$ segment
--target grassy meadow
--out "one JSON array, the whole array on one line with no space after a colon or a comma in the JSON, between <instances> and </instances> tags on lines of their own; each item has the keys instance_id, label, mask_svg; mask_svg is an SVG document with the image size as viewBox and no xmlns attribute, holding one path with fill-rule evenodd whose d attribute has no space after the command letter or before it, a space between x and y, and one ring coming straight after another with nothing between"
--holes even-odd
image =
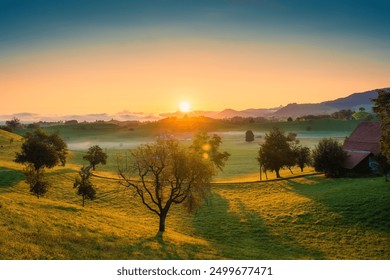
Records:
<instances>
[{"instance_id":1,"label":"grassy meadow","mask_svg":"<svg viewBox=\"0 0 390 280\"><path fill-rule=\"evenodd\" d=\"M81 199L73 188L73 182L78 170L83 163L82 156L90 144L111 143L105 147L111 159L142 142L153 140L157 132L149 128L131 130L104 124L104 129L99 125L82 129L66 126L49 128L59 131L71 148L71 155L65 167L57 167L47 172L48 178L52 185L45 197L38 199L30 194L22 172L22 166L12 161L21 144L20 136L0 130L0 259L390 259L390 184L380 177L363 178L328 179L320 175L315 175L278 181L243 183L238 182L259 180L256 159L258 146L267 130L253 129L257 138L253 143L245 143L244 138L245 128L241 132L218 131L224 141L222 149L232 153L224 172L219 175L212 186L212 193L198 210L189 214L179 205L172 208L168 214L166 230L163 237L157 236L158 218L143 206L132 191L122 186L115 180L93 177L97 190L97 199L86 202L86 207L81 207ZM325 134L342 139L354 128L337 129L326 132L329 124L322 130L306 132L297 129L285 130L297 132L302 143L311 147ZM115 178L115 161L110 160L106 166L98 165L96 174ZM189 144L191 136L187 133L179 133L182 141ZM300 171L294 169L294 175L299 175ZM281 176L292 176L288 171ZM306 174L313 172L307 167Z\"/></svg>"}]
</instances>

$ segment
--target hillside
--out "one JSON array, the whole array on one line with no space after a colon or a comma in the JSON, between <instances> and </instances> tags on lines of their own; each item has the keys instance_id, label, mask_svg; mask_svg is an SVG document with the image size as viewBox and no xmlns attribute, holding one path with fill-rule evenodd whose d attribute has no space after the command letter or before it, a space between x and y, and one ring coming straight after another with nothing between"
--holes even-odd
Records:
<instances>
[{"instance_id":1,"label":"hillside","mask_svg":"<svg viewBox=\"0 0 390 280\"><path fill-rule=\"evenodd\" d=\"M273 116L278 117L296 117L306 115L315 115L330 114L337 111L344 109L358 110L359 107L364 107L368 111L372 111L372 103L371 99L377 97L377 90L372 90L365 92L359 93L355 93L343 98L340 98L335 100L318 103L308 104L296 104L298 103L289 104L274 113ZM386 88L384 89L390 91L390 88Z\"/></svg>"},{"instance_id":2,"label":"hillside","mask_svg":"<svg viewBox=\"0 0 390 280\"><path fill-rule=\"evenodd\" d=\"M390 259L390 226L389 213L390 194L387 183L381 178L339 179L326 179L321 175L275 182L213 184L211 194L201 208L190 215L179 206L172 207L167 219L167 231L162 238L157 236L158 220L156 215L146 209L131 190L119 185L117 181L95 177L91 178L97 189L97 199L86 202L86 207L81 207L81 199L73 188L74 179L81 165L73 163L47 171L47 178L52 183L46 196L38 199L30 194L22 172L22 166L13 162L14 154L20 147L20 137L14 134L0 132L0 181L0 259L291 259ZM99 166L96 172L114 178L116 174L107 170L105 166ZM103 132L116 131L117 126L103 126ZM68 135L72 135L78 126L66 127ZM248 150L248 143L244 143L239 147ZM97 137L97 131L85 129ZM116 133L123 133L121 127ZM10 138L16 139L11 143Z\"/></svg>"}]
</instances>

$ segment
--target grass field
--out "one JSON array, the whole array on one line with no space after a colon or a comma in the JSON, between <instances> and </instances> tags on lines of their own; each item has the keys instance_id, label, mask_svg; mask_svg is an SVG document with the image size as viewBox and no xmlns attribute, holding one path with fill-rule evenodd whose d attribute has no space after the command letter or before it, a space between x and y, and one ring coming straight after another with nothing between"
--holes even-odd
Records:
<instances>
[{"instance_id":1,"label":"grass field","mask_svg":"<svg viewBox=\"0 0 390 280\"><path fill-rule=\"evenodd\" d=\"M46 197L38 199L30 194L22 172L22 166L13 162L15 152L20 149L21 137L0 130L0 219L0 259L390 259L390 185L381 178L327 179L320 175L277 181L238 184L237 181L259 180L256 160L258 143L247 143L239 132L221 132L224 140L223 148L232 154L224 173L220 174L216 181L230 183L214 184L210 196L196 212L189 214L180 206L175 206L168 215L166 232L162 238L156 235L158 227L158 218L142 205L130 190L119 185L117 181L93 177L97 190L97 198L93 201L87 201L85 208L81 207L81 199L71 186L82 162L83 149L72 151L72 158L65 167L57 167L47 172L48 179L52 184ZM106 166L98 166L97 174L112 177L116 177L114 164L110 163ZM108 148L110 155L125 152L124 141L122 146ZM302 137L300 141L315 145L317 137ZM99 141L102 137L109 141L113 136L94 134L95 140ZM83 140L90 141L91 134L85 134ZM342 140L342 131L333 133ZM262 131L257 131L256 135L261 136ZM281 176L290 176L289 171ZM259 143L263 138L256 138ZM307 168L306 173L313 171Z\"/></svg>"}]
</instances>

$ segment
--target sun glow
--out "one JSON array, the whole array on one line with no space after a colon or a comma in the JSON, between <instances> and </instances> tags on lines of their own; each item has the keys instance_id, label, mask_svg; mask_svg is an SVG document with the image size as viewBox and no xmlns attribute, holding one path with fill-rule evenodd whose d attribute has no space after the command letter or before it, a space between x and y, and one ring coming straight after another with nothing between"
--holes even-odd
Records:
<instances>
[{"instance_id":1,"label":"sun glow","mask_svg":"<svg viewBox=\"0 0 390 280\"><path fill-rule=\"evenodd\" d=\"M182 101L179 106L180 111L184 113L190 112L191 108L191 107L190 103L186 101Z\"/></svg>"}]
</instances>

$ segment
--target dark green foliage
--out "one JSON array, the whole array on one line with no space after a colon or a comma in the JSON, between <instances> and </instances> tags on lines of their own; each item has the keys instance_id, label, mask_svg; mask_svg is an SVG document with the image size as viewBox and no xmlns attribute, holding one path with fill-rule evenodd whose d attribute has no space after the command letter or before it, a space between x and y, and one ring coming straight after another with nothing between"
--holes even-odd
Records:
<instances>
[{"instance_id":1,"label":"dark green foliage","mask_svg":"<svg viewBox=\"0 0 390 280\"><path fill-rule=\"evenodd\" d=\"M290 122L292 122L293 121L292 117L288 117L287 121Z\"/></svg>"},{"instance_id":2,"label":"dark green foliage","mask_svg":"<svg viewBox=\"0 0 390 280\"><path fill-rule=\"evenodd\" d=\"M30 188L30 192L38 198L45 195L50 184L45 180L44 175L44 168L36 169L35 168L32 164L30 164L25 168L24 173L26 177L26 182L29 184Z\"/></svg>"},{"instance_id":3,"label":"dark green foliage","mask_svg":"<svg viewBox=\"0 0 390 280\"><path fill-rule=\"evenodd\" d=\"M56 133L49 135L41 129L38 129L32 132L27 132L24 137L24 141L21 148L22 148L21 152L16 154L15 162L25 164L32 164L36 170L40 169L44 167L51 168L57 165L65 165L67 152L67 147L66 143L62 140L60 136Z\"/></svg>"},{"instance_id":4,"label":"dark green foliage","mask_svg":"<svg viewBox=\"0 0 390 280\"><path fill-rule=\"evenodd\" d=\"M5 131L10 132L12 133L13 131L10 127L6 126L0 126L0 130L1 129Z\"/></svg>"},{"instance_id":5,"label":"dark green foliage","mask_svg":"<svg viewBox=\"0 0 390 280\"><path fill-rule=\"evenodd\" d=\"M89 169L87 168L81 168L81 169L78 176L77 176L73 185L74 188L77 188L77 194L82 196L82 206L84 207L85 203L85 199L89 199L92 200L94 199L96 195L96 191L93 184L92 183L89 178L90 176Z\"/></svg>"},{"instance_id":6,"label":"dark green foliage","mask_svg":"<svg viewBox=\"0 0 390 280\"><path fill-rule=\"evenodd\" d=\"M254 140L254 134L252 130L247 130L245 134L245 141L248 142L253 142Z\"/></svg>"},{"instance_id":7,"label":"dark green foliage","mask_svg":"<svg viewBox=\"0 0 390 280\"><path fill-rule=\"evenodd\" d=\"M21 127L22 126L20 120L18 118L14 117L13 119L9 120L6 121L6 127L8 127L11 132L15 131L16 129Z\"/></svg>"},{"instance_id":8,"label":"dark green foliage","mask_svg":"<svg viewBox=\"0 0 390 280\"><path fill-rule=\"evenodd\" d=\"M195 152L202 156L204 159L208 159L214 166L220 170L222 170L226 162L230 156L230 154L226 152L219 152L219 148L222 142L221 137L215 134L211 137L205 132L200 132L194 136L193 142L190 148Z\"/></svg>"},{"instance_id":9,"label":"dark green foliage","mask_svg":"<svg viewBox=\"0 0 390 280\"><path fill-rule=\"evenodd\" d=\"M311 160L310 149L307 147L299 146L295 148L294 151L296 158L296 163L300 168L302 173L305 166L310 166L311 164Z\"/></svg>"},{"instance_id":10,"label":"dark green foliage","mask_svg":"<svg viewBox=\"0 0 390 280\"><path fill-rule=\"evenodd\" d=\"M347 153L343 149L341 144L335 140L328 138L330 139L321 139L314 149L313 154L313 165L316 171L320 172L324 172L326 177L340 177L343 173L343 164L347 157Z\"/></svg>"},{"instance_id":11,"label":"dark green foliage","mask_svg":"<svg viewBox=\"0 0 390 280\"><path fill-rule=\"evenodd\" d=\"M285 167L290 167L294 165L294 154L291 145L292 140L295 140L294 134L290 134L289 136L285 136L284 132L277 128L273 128L269 133L265 135L265 141L260 147L259 151L259 155L257 159L259 163L264 170L275 171L277 178L280 178L279 170Z\"/></svg>"},{"instance_id":12,"label":"dark green foliage","mask_svg":"<svg viewBox=\"0 0 390 280\"><path fill-rule=\"evenodd\" d=\"M386 183L388 180L388 175L390 171L390 164L386 157L381 153L377 155L373 158L377 161L379 169L378 171L383 175L385 176Z\"/></svg>"},{"instance_id":13,"label":"dark green foliage","mask_svg":"<svg viewBox=\"0 0 390 280\"><path fill-rule=\"evenodd\" d=\"M344 109L337 112L331 114L331 117L337 119L348 120L352 118L352 116L355 112L349 109L346 110Z\"/></svg>"},{"instance_id":14,"label":"dark green foliage","mask_svg":"<svg viewBox=\"0 0 390 280\"><path fill-rule=\"evenodd\" d=\"M390 92L383 90L378 90L378 95L377 99L374 99L375 105L373 108L374 112L376 112L378 117L381 122L381 136L380 140L381 148L381 152L387 159L390 163Z\"/></svg>"},{"instance_id":15,"label":"dark green foliage","mask_svg":"<svg viewBox=\"0 0 390 280\"><path fill-rule=\"evenodd\" d=\"M97 145L95 145L89 148L87 154L82 158L86 160L92 165L93 169L94 170L95 170L95 166L100 163L101 164L105 165L107 160L107 154L103 151L101 147Z\"/></svg>"}]
</instances>

